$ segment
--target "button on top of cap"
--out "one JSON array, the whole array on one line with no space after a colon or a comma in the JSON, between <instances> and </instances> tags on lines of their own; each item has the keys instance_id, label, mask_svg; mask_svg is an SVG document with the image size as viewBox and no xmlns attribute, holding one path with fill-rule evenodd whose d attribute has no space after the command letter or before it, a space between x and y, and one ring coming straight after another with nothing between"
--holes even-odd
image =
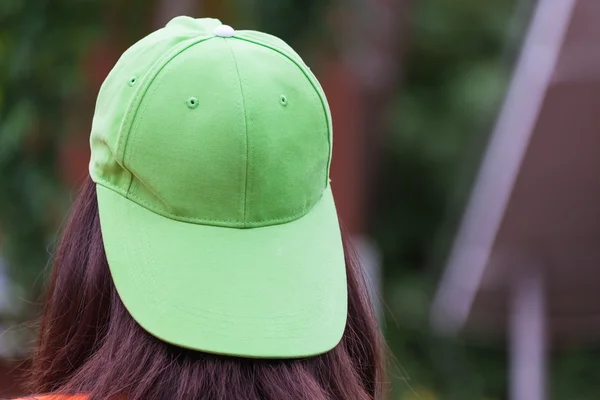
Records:
<instances>
[{"instance_id":1,"label":"button on top of cap","mask_svg":"<svg viewBox=\"0 0 600 400\"><path fill-rule=\"evenodd\" d=\"M235 32L233 28L231 26L227 25L221 25L215 27L213 32L216 36L223 37L231 37L233 36Z\"/></svg>"}]
</instances>

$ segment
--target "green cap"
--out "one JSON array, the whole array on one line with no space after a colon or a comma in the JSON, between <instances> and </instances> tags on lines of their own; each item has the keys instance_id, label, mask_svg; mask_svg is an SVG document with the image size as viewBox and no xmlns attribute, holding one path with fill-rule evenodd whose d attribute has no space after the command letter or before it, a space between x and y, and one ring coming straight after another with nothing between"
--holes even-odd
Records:
<instances>
[{"instance_id":1,"label":"green cap","mask_svg":"<svg viewBox=\"0 0 600 400\"><path fill-rule=\"evenodd\" d=\"M264 358L288 358L312 356L329 351L339 343L346 325L347 294L344 256L339 225L328 178L332 143L331 115L321 86L302 60L283 40L257 31L236 31L214 19L177 18L132 46L122 56L101 87L92 124L90 175L96 184L101 226L109 267L119 295L132 317L147 331L162 340L186 348L218 354Z\"/></svg>"}]
</instances>

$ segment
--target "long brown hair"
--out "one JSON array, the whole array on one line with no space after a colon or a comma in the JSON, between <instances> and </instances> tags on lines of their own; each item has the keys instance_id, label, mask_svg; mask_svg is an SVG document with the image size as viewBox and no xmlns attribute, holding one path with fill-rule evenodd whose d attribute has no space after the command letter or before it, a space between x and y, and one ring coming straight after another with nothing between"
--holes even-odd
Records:
<instances>
[{"instance_id":1,"label":"long brown hair","mask_svg":"<svg viewBox=\"0 0 600 400\"><path fill-rule=\"evenodd\" d=\"M125 396L129 400L190 400L194 399L319 400L369 400L382 398L384 376L380 335L358 263L346 246L349 301L347 325L341 343L328 353L306 359L272 360L246 359L213 355L181 349L158 340L142 329L125 309L112 282L103 246L94 183L88 179L76 201L56 252L30 377L32 391L38 393L87 394L89 399L115 399Z\"/></svg>"}]
</instances>

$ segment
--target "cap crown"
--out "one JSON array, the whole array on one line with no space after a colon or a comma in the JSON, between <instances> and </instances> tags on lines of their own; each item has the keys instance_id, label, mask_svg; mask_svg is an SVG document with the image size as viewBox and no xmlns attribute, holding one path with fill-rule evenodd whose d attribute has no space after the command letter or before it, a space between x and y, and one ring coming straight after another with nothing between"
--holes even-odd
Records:
<instances>
[{"instance_id":1,"label":"cap crown","mask_svg":"<svg viewBox=\"0 0 600 400\"><path fill-rule=\"evenodd\" d=\"M332 143L330 113L324 94L317 80L298 55L279 38L253 31L238 31L230 38L216 36L212 31L221 24L218 20L177 17L166 26L141 40L124 53L101 87L92 124L90 174L94 181L113 190L144 207L166 217L187 222L239 228L264 226L287 222L305 215L320 198L327 185Z\"/></svg>"}]
</instances>

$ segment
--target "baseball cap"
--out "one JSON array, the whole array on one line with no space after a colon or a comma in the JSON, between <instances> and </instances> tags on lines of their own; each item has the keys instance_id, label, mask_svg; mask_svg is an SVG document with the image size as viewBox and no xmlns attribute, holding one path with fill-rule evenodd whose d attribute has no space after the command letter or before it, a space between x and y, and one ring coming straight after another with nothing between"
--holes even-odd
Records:
<instances>
[{"instance_id":1,"label":"baseball cap","mask_svg":"<svg viewBox=\"0 0 600 400\"><path fill-rule=\"evenodd\" d=\"M118 294L131 316L150 334L173 345L209 353L256 358L290 358L314 356L328 351L339 343L346 325L347 297L345 264L339 224L329 182L332 141L331 117L323 90L306 64L283 40L257 31L237 31L215 19L176 18L165 26L137 42L123 54L100 88L92 124L90 174L96 184L101 228L108 263Z\"/></svg>"}]
</instances>

